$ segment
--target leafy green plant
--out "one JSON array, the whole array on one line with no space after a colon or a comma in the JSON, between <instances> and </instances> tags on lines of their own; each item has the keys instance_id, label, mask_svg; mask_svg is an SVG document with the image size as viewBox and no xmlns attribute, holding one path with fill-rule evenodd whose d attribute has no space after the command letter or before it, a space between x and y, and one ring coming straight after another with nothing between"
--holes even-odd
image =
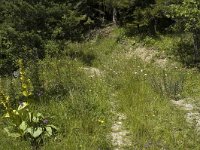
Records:
<instances>
[{"instance_id":1,"label":"leafy green plant","mask_svg":"<svg viewBox=\"0 0 200 150\"><path fill-rule=\"evenodd\" d=\"M19 102L18 108L14 109L11 103L11 97L7 96L1 92L0 93L0 104L3 106L4 110L3 121L6 126L4 129L8 135L8 136L16 138L20 138L30 142L31 145L33 150L38 150L43 143L44 143L44 139L45 139L52 136L57 132L58 128L55 126L51 124L49 124L49 119L38 112L33 112L28 109L29 103L28 105L29 98L32 94L32 87L31 80L26 77L25 69L24 69L22 60L20 58L19 62L20 72L21 91L20 94L23 99L24 102Z\"/></svg>"},{"instance_id":2,"label":"leafy green plant","mask_svg":"<svg viewBox=\"0 0 200 150\"><path fill-rule=\"evenodd\" d=\"M169 15L166 16L169 17L170 17L176 20L178 27L178 29L182 29L182 31L188 32L192 33L192 39L194 48L194 61L195 63L199 63L200 49L200 45L199 41L200 37L200 12L199 8L200 6L200 2L197 0L183 0L182 2L177 4L173 4L169 6Z\"/></svg>"},{"instance_id":3,"label":"leafy green plant","mask_svg":"<svg viewBox=\"0 0 200 150\"><path fill-rule=\"evenodd\" d=\"M58 129L56 126L49 124L49 120L40 113L34 113L30 111L27 107L28 107L28 103L26 102L20 102L18 107L16 110L11 108L9 104L9 97L4 97L3 93L3 98L1 101L6 110L6 112L3 116L6 127L3 129L7 132L8 136L16 138L21 138L27 141L29 141L33 149L36 150L41 146L46 138L55 135L55 134Z\"/></svg>"}]
</instances>

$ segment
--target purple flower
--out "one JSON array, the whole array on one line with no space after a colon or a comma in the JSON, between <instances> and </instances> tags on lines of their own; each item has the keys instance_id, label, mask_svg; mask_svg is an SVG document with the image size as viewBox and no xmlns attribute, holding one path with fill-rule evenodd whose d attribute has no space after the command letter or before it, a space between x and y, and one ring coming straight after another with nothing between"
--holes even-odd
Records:
<instances>
[{"instance_id":1,"label":"purple flower","mask_svg":"<svg viewBox=\"0 0 200 150\"><path fill-rule=\"evenodd\" d=\"M19 101L19 105L22 106L25 104L21 101Z\"/></svg>"},{"instance_id":2,"label":"purple flower","mask_svg":"<svg viewBox=\"0 0 200 150\"><path fill-rule=\"evenodd\" d=\"M46 119L44 119L43 122L44 124L48 124L48 120Z\"/></svg>"},{"instance_id":3,"label":"purple flower","mask_svg":"<svg viewBox=\"0 0 200 150\"><path fill-rule=\"evenodd\" d=\"M43 92L42 91L38 91L37 95L40 96L42 96Z\"/></svg>"}]
</instances>

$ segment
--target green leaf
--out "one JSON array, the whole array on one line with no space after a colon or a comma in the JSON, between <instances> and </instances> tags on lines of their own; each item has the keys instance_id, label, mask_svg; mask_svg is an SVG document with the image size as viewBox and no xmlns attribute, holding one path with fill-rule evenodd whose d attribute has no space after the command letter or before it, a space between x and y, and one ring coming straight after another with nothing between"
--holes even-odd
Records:
<instances>
[{"instance_id":1,"label":"green leaf","mask_svg":"<svg viewBox=\"0 0 200 150\"><path fill-rule=\"evenodd\" d=\"M29 121L32 122L32 113L31 112L27 113L29 114Z\"/></svg>"},{"instance_id":2,"label":"green leaf","mask_svg":"<svg viewBox=\"0 0 200 150\"><path fill-rule=\"evenodd\" d=\"M21 134L17 133L10 133L10 135L9 136L14 138L18 138L21 137Z\"/></svg>"},{"instance_id":3,"label":"green leaf","mask_svg":"<svg viewBox=\"0 0 200 150\"><path fill-rule=\"evenodd\" d=\"M37 130L34 131L32 136L35 138L39 137L42 133L43 131L44 130L40 127L38 127Z\"/></svg>"},{"instance_id":4,"label":"green leaf","mask_svg":"<svg viewBox=\"0 0 200 150\"><path fill-rule=\"evenodd\" d=\"M50 127L46 127L46 131L48 135L48 136L52 136L52 128Z\"/></svg>"},{"instance_id":5,"label":"green leaf","mask_svg":"<svg viewBox=\"0 0 200 150\"><path fill-rule=\"evenodd\" d=\"M8 136L15 138L21 137L21 134L17 133L10 133L9 129L8 128L4 128L5 132L9 135Z\"/></svg>"},{"instance_id":6,"label":"green leaf","mask_svg":"<svg viewBox=\"0 0 200 150\"><path fill-rule=\"evenodd\" d=\"M60 129L53 125L47 125L47 127L50 127L56 130L58 130Z\"/></svg>"},{"instance_id":7,"label":"green leaf","mask_svg":"<svg viewBox=\"0 0 200 150\"><path fill-rule=\"evenodd\" d=\"M35 117L36 116L33 116L32 121L36 123L38 123L39 122L39 118Z\"/></svg>"},{"instance_id":8,"label":"green leaf","mask_svg":"<svg viewBox=\"0 0 200 150\"><path fill-rule=\"evenodd\" d=\"M44 117L41 113L37 113L37 117L40 118L44 118Z\"/></svg>"},{"instance_id":9,"label":"green leaf","mask_svg":"<svg viewBox=\"0 0 200 150\"><path fill-rule=\"evenodd\" d=\"M23 120L19 127L19 129L23 130L24 132L27 128L27 123L24 121Z\"/></svg>"},{"instance_id":10,"label":"green leaf","mask_svg":"<svg viewBox=\"0 0 200 150\"><path fill-rule=\"evenodd\" d=\"M8 113L7 113L3 115L3 118L10 118L10 114Z\"/></svg>"},{"instance_id":11,"label":"green leaf","mask_svg":"<svg viewBox=\"0 0 200 150\"><path fill-rule=\"evenodd\" d=\"M29 105L27 102L23 102L22 105L21 104L18 108L18 110L21 110L25 108Z\"/></svg>"},{"instance_id":12,"label":"green leaf","mask_svg":"<svg viewBox=\"0 0 200 150\"><path fill-rule=\"evenodd\" d=\"M31 128L27 128L26 132L31 134L33 137L33 127L29 127Z\"/></svg>"}]
</instances>

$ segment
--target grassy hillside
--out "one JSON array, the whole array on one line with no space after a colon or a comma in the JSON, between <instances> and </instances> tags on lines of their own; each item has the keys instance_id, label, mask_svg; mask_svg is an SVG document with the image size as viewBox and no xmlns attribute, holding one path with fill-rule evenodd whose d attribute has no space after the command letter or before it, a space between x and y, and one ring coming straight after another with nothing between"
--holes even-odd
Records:
<instances>
[{"instance_id":1,"label":"grassy hillside","mask_svg":"<svg viewBox=\"0 0 200 150\"><path fill-rule=\"evenodd\" d=\"M179 62L177 66L170 65L174 60L169 60L169 66L162 68L155 62L157 58L171 56L166 50L176 49L176 45L179 37L175 38L169 36L161 37L161 39L143 39L142 41L137 37L126 37L123 29L119 29L112 27L108 27L95 34L93 39L79 43L68 43L66 47L63 55L56 59L51 58L47 58L39 62L40 70L40 77L43 82L43 86L46 92L41 94L39 102L31 101L30 110L41 112L48 116L52 116L51 122L59 128L57 135L53 138L45 141L41 149L44 150L98 150L109 150L114 149L111 133L113 132L111 128L115 119L114 115L112 111L113 107L117 113L123 113L127 118L122 122L129 134L125 135L131 140L131 145L124 146L124 149L149 149L153 150L168 149L180 150L187 149L196 150L200 149L199 143L200 138L195 129L195 124L187 124L185 117L186 111L179 109L171 103L172 99L179 100L188 97L196 99L195 103L198 103L199 93L199 87L198 82L200 75L195 71L183 68ZM30 149L29 144L19 139L14 139L7 137L3 129L4 123L1 123L0 138L1 148L8 150ZM20 90L19 85L19 79L2 78L1 81L1 90L9 94L14 94ZM143 61L134 51L139 47L145 46L153 48L158 52L149 62ZM28 75L32 70L26 70ZM161 54L164 49L164 55Z\"/></svg>"}]
</instances>

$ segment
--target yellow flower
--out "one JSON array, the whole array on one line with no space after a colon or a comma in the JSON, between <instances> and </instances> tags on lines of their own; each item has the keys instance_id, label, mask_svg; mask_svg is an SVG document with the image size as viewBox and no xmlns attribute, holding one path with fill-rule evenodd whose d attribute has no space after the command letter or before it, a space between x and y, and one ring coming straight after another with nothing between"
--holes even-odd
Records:
<instances>
[{"instance_id":1,"label":"yellow flower","mask_svg":"<svg viewBox=\"0 0 200 150\"><path fill-rule=\"evenodd\" d=\"M6 96L6 101L9 101L10 97L8 96Z\"/></svg>"},{"instance_id":2,"label":"yellow flower","mask_svg":"<svg viewBox=\"0 0 200 150\"><path fill-rule=\"evenodd\" d=\"M24 80L25 79L23 75L22 77L21 75L20 80Z\"/></svg>"},{"instance_id":3,"label":"yellow flower","mask_svg":"<svg viewBox=\"0 0 200 150\"><path fill-rule=\"evenodd\" d=\"M25 90L27 87L27 85L26 84L22 84L22 86Z\"/></svg>"},{"instance_id":4,"label":"yellow flower","mask_svg":"<svg viewBox=\"0 0 200 150\"><path fill-rule=\"evenodd\" d=\"M18 111L14 110L13 109L13 113L16 115L19 115Z\"/></svg>"},{"instance_id":5,"label":"yellow flower","mask_svg":"<svg viewBox=\"0 0 200 150\"><path fill-rule=\"evenodd\" d=\"M22 59L19 59L18 62L20 65L23 63Z\"/></svg>"},{"instance_id":6,"label":"yellow flower","mask_svg":"<svg viewBox=\"0 0 200 150\"><path fill-rule=\"evenodd\" d=\"M98 120L98 123L99 121L102 125L105 121L103 120Z\"/></svg>"},{"instance_id":7,"label":"yellow flower","mask_svg":"<svg viewBox=\"0 0 200 150\"><path fill-rule=\"evenodd\" d=\"M23 91L22 94L26 97L29 95L27 91Z\"/></svg>"},{"instance_id":8,"label":"yellow flower","mask_svg":"<svg viewBox=\"0 0 200 150\"><path fill-rule=\"evenodd\" d=\"M11 115L7 112L3 117L5 118L9 118L10 116Z\"/></svg>"}]
</instances>

